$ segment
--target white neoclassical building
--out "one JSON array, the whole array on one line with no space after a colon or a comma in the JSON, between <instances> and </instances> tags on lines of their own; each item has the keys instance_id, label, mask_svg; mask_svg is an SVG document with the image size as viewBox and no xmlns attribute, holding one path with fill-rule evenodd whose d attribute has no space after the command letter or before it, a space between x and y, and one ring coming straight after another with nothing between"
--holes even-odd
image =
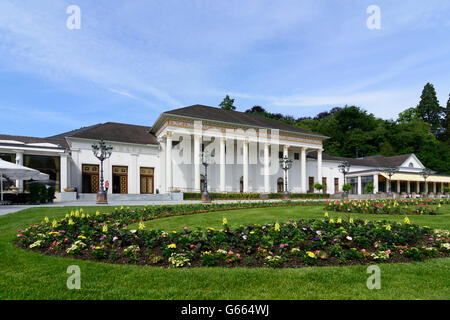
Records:
<instances>
[{"instance_id":1,"label":"white neoclassical building","mask_svg":"<svg viewBox=\"0 0 450 320\"><path fill-rule=\"evenodd\" d=\"M174 191L189 192L200 192L204 186L205 170L200 154L209 154L207 177L209 192L243 192L266 193L282 192L287 177L289 191L296 193L318 192L314 188L315 182L324 185L324 191L331 194L340 192L345 179L337 166L346 161L350 166L345 181L353 186L351 193L364 194L368 184L373 184L375 193L387 191L387 182L389 178L380 168L395 167L399 170L391 177L391 190L400 193L441 192L450 182L450 176L434 174L425 181L421 173L424 167L414 154L390 157L374 156L356 159L329 156L323 152L323 141L328 137L261 116L200 105L195 105L162 113L151 127L109 122L90 126L46 138L0 135L0 158L37 169L50 175L50 181L56 188L58 195L72 188L76 188L80 194L96 193L99 189L100 162L93 154L91 145L103 140L114 148L112 156L104 162L104 178L109 184L108 193L149 195L154 194L166 194ZM284 155L294 161L286 177L278 162ZM27 182L15 181L15 187L20 192L27 189Z\"/></svg>"}]
</instances>

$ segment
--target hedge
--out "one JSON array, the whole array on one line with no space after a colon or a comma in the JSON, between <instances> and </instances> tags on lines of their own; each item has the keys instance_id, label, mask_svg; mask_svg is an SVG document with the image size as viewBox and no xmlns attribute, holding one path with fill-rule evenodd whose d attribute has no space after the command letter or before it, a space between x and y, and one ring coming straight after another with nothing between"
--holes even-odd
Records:
<instances>
[{"instance_id":1,"label":"hedge","mask_svg":"<svg viewBox=\"0 0 450 320\"><path fill-rule=\"evenodd\" d=\"M262 199L262 194L258 193L210 193L211 199L216 200L253 200ZM289 195L293 199L328 199L330 194L316 193L306 194L298 193L293 193ZM184 193L183 198L185 200L201 200L201 193ZM268 199L283 199L283 194L281 193L268 193Z\"/></svg>"}]
</instances>

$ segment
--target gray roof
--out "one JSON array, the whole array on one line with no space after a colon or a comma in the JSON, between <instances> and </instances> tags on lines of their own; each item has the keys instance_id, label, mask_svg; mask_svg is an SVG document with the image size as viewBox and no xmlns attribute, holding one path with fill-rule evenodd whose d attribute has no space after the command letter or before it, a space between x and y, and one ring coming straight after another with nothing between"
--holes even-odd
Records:
<instances>
[{"instance_id":1,"label":"gray roof","mask_svg":"<svg viewBox=\"0 0 450 320\"><path fill-rule=\"evenodd\" d=\"M164 112L164 114L206 120L229 123L240 125L262 128L277 129L281 131L284 131L309 135L323 138L327 138L326 136L295 126L290 125L286 123L271 119L255 114L223 109L216 107L201 105L196 105L190 106Z\"/></svg>"},{"instance_id":2,"label":"gray roof","mask_svg":"<svg viewBox=\"0 0 450 320\"><path fill-rule=\"evenodd\" d=\"M54 137L42 138L38 137L22 136L12 135L0 134L0 140L11 141L17 141L21 142L25 144L40 143L49 143L57 145L60 148L66 149L69 147L68 146L65 140L60 138ZM12 143L2 142L3 145L9 145L18 147L21 146L13 143ZM48 148L50 147L46 147L44 148Z\"/></svg>"},{"instance_id":3,"label":"gray roof","mask_svg":"<svg viewBox=\"0 0 450 320\"><path fill-rule=\"evenodd\" d=\"M408 159L412 154L406 154L394 156L386 157L381 155L377 155L369 156L361 158L352 158L332 156L327 154L323 153L321 158L324 160L341 162L348 161L350 165L358 166L379 167L398 167ZM317 151L313 151L307 154L308 158L317 159Z\"/></svg>"},{"instance_id":4,"label":"gray roof","mask_svg":"<svg viewBox=\"0 0 450 320\"><path fill-rule=\"evenodd\" d=\"M60 138L71 137L87 139L112 141L119 142L139 144L151 144L153 145L158 144L157 139L150 131L151 127L120 123L110 122L106 122L74 130L50 137L51 138Z\"/></svg>"}]
</instances>

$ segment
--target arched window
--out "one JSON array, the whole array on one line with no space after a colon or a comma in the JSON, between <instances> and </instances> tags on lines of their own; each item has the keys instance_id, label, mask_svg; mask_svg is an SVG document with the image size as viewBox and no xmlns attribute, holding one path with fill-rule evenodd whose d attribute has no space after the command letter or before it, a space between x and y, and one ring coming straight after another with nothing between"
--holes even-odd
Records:
<instances>
[{"instance_id":1,"label":"arched window","mask_svg":"<svg viewBox=\"0 0 450 320\"><path fill-rule=\"evenodd\" d=\"M278 193L282 193L284 190L284 179L281 177L280 176L277 180L277 191Z\"/></svg>"},{"instance_id":2,"label":"arched window","mask_svg":"<svg viewBox=\"0 0 450 320\"><path fill-rule=\"evenodd\" d=\"M411 168L415 167L414 166L414 165L411 161L409 164L410 169Z\"/></svg>"}]
</instances>

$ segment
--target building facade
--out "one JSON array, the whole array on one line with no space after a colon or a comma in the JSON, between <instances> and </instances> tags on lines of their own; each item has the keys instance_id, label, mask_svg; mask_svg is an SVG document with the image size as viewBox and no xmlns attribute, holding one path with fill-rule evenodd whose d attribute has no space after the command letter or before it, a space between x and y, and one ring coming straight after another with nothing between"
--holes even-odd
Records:
<instances>
[{"instance_id":1,"label":"building facade","mask_svg":"<svg viewBox=\"0 0 450 320\"><path fill-rule=\"evenodd\" d=\"M163 194L176 191L187 192L199 192L204 188L206 175L204 161L208 163L207 179L209 192L239 192L272 193L283 192L286 178L289 191L295 193L318 192L313 185L320 182L324 188L323 192L332 194L341 192L345 177L339 170L339 165L346 161L349 165L349 171L346 175L346 182L353 186L351 194L366 194L368 184L374 185L372 193L387 192L389 178L382 168L396 167L399 171L391 177L391 191L402 193L443 192L443 188L450 183L450 176L435 174L427 178L427 184L421 174L424 166L414 154L391 157L373 156L358 159L335 157L323 153L323 141L328 137L257 115L199 105L163 112L151 127L109 122L86 127L46 138L25 137L6 135L0 135L0 158L27 166L48 174L58 194L76 188L79 193L97 193L99 189L100 173L99 161L92 152L92 145L102 140L113 147L112 156L104 162L104 178L109 184L108 193L129 194ZM285 176L278 163L283 156L293 160L292 167ZM18 192L26 190L27 182L15 181ZM208 155L208 159L202 159L202 155Z\"/></svg>"}]
</instances>

